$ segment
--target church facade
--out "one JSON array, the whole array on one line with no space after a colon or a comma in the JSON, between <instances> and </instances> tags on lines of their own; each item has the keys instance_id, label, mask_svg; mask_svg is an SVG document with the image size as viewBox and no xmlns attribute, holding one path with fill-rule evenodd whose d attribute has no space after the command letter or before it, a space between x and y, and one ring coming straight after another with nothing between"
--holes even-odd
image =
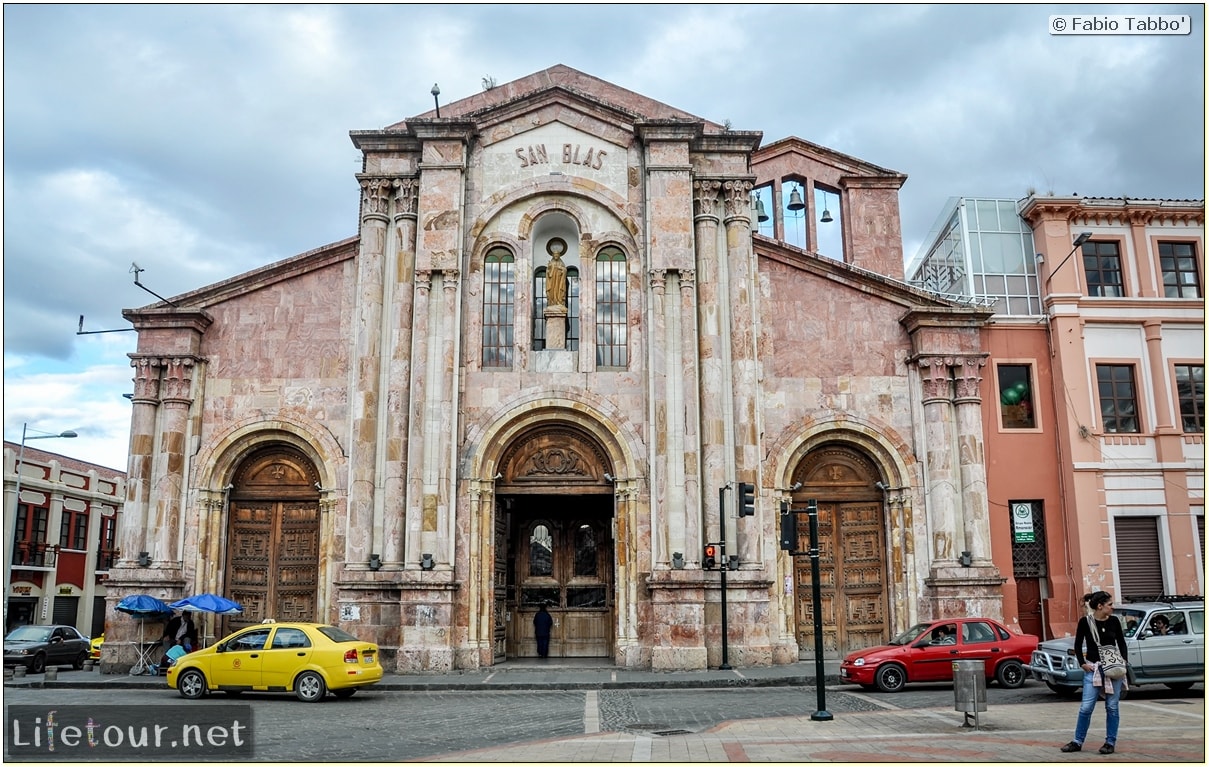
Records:
<instances>
[{"instance_id":1,"label":"church facade","mask_svg":"<svg viewBox=\"0 0 1209 767\"><path fill-rule=\"evenodd\" d=\"M204 623L211 637L266 618L330 622L379 645L389 670L434 672L482 667L537 654L532 618L543 604L554 616L549 655L603 658L622 667L695 670L727 661L735 666L789 663L815 649L807 505L817 507L823 646L829 656L885 641L920 619L960 613L1002 616L1002 576L991 561L979 386L986 357L979 334L990 313L904 284L897 196L906 176L793 137L762 146L763 135L710 122L564 66L557 66L390 126L350 134L363 159L359 229L353 237L124 315L138 329L130 459L120 561L109 571L109 601L140 592L172 599L207 590L238 600L245 613ZM779 546L781 508L801 520L794 552ZM707 544L714 544L726 573L702 567ZM124 645L115 642L103 665L118 669ZM743 485L753 486L750 515L741 507Z\"/></svg>"}]
</instances>

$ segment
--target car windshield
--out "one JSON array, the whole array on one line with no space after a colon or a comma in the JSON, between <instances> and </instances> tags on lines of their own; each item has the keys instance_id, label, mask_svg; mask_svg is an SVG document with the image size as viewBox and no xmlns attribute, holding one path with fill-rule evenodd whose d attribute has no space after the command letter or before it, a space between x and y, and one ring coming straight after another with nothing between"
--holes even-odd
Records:
<instances>
[{"instance_id":1,"label":"car windshield","mask_svg":"<svg viewBox=\"0 0 1209 767\"><path fill-rule=\"evenodd\" d=\"M16 641L25 641L44 642L48 640L52 629L44 626L24 626L14 629L5 639Z\"/></svg>"},{"instance_id":2,"label":"car windshield","mask_svg":"<svg viewBox=\"0 0 1209 767\"><path fill-rule=\"evenodd\" d=\"M1114 614L1119 620L1124 630L1124 634L1128 638L1135 636L1140 628L1144 627L1145 611L1131 608L1126 608L1118 607L1114 609Z\"/></svg>"},{"instance_id":3,"label":"car windshield","mask_svg":"<svg viewBox=\"0 0 1209 767\"><path fill-rule=\"evenodd\" d=\"M904 645L909 644L917 639L933 625L932 623L919 623L897 636L888 643L891 645Z\"/></svg>"}]
</instances>

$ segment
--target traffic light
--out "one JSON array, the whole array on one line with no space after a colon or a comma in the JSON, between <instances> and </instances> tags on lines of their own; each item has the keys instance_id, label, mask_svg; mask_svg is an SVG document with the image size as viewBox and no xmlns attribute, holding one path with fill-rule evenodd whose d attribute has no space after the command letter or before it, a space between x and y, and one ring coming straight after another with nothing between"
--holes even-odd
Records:
<instances>
[{"instance_id":1,"label":"traffic light","mask_svg":"<svg viewBox=\"0 0 1209 767\"><path fill-rule=\"evenodd\" d=\"M792 552L796 551L798 534L797 531L797 519L796 514L791 510L788 502L781 502L780 527L780 549L786 551Z\"/></svg>"},{"instance_id":2,"label":"traffic light","mask_svg":"<svg viewBox=\"0 0 1209 767\"><path fill-rule=\"evenodd\" d=\"M740 499L738 516L753 516L755 512L755 486L750 483L739 483L739 490Z\"/></svg>"},{"instance_id":3,"label":"traffic light","mask_svg":"<svg viewBox=\"0 0 1209 767\"><path fill-rule=\"evenodd\" d=\"M702 569L716 569L717 565L717 544L706 544L704 548L704 554L702 562Z\"/></svg>"}]
</instances>

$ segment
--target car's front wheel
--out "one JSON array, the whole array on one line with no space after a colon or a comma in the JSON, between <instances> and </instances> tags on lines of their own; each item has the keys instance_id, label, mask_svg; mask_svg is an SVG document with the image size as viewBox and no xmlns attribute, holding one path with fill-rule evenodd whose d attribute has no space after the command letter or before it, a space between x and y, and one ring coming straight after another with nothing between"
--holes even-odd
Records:
<instances>
[{"instance_id":1,"label":"car's front wheel","mask_svg":"<svg viewBox=\"0 0 1209 767\"><path fill-rule=\"evenodd\" d=\"M43 673L46 668L46 655L38 652L30 662L29 667L29 671L34 674Z\"/></svg>"},{"instance_id":2,"label":"car's front wheel","mask_svg":"<svg viewBox=\"0 0 1209 767\"><path fill-rule=\"evenodd\" d=\"M875 679L878 689L886 693L899 692L904 688L906 681L906 674L904 668L896 664L886 664L879 668L876 674Z\"/></svg>"},{"instance_id":3,"label":"car's front wheel","mask_svg":"<svg viewBox=\"0 0 1209 767\"><path fill-rule=\"evenodd\" d=\"M181 696L187 699L194 700L199 699L204 695L206 687L204 675L199 670L193 669L188 669L180 673L177 682L177 687Z\"/></svg>"},{"instance_id":4,"label":"car's front wheel","mask_svg":"<svg viewBox=\"0 0 1209 767\"><path fill-rule=\"evenodd\" d=\"M320 675L312 671L305 671L295 680L295 693L299 700L306 702L315 702L323 699L326 694L326 684Z\"/></svg>"},{"instance_id":5,"label":"car's front wheel","mask_svg":"<svg viewBox=\"0 0 1209 767\"><path fill-rule=\"evenodd\" d=\"M996 673L996 679L1002 687L1010 689L1016 689L1022 687L1025 682L1025 671L1023 666L1018 660L1008 660L998 666Z\"/></svg>"},{"instance_id":6,"label":"car's front wheel","mask_svg":"<svg viewBox=\"0 0 1209 767\"><path fill-rule=\"evenodd\" d=\"M89 658L87 651L81 651L76 657L73 662L73 669L78 670L83 670L85 661Z\"/></svg>"}]
</instances>

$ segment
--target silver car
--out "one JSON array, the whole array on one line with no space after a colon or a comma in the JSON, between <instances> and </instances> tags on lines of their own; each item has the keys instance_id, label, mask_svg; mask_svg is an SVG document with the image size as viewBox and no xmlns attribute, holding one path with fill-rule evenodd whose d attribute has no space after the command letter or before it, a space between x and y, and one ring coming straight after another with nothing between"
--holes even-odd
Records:
<instances>
[{"instance_id":1,"label":"silver car","mask_svg":"<svg viewBox=\"0 0 1209 767\"><path fill-rule=\"evenodd\" d=\"M1204 600L1183 599L1170 601L1130 602L1116 606L1113 611L1124 627L1128 652L1128 678L1130 686L1160 683L1172 689L1184 690L1204 681L1205 654ZM1043 641L1033 654L1028 670L1031 676L1043 682L1054 692L1063 695L1076 695L1082 689L1084 673L1075 656L1073 636Z\"/></svg>"}]
</instances>

